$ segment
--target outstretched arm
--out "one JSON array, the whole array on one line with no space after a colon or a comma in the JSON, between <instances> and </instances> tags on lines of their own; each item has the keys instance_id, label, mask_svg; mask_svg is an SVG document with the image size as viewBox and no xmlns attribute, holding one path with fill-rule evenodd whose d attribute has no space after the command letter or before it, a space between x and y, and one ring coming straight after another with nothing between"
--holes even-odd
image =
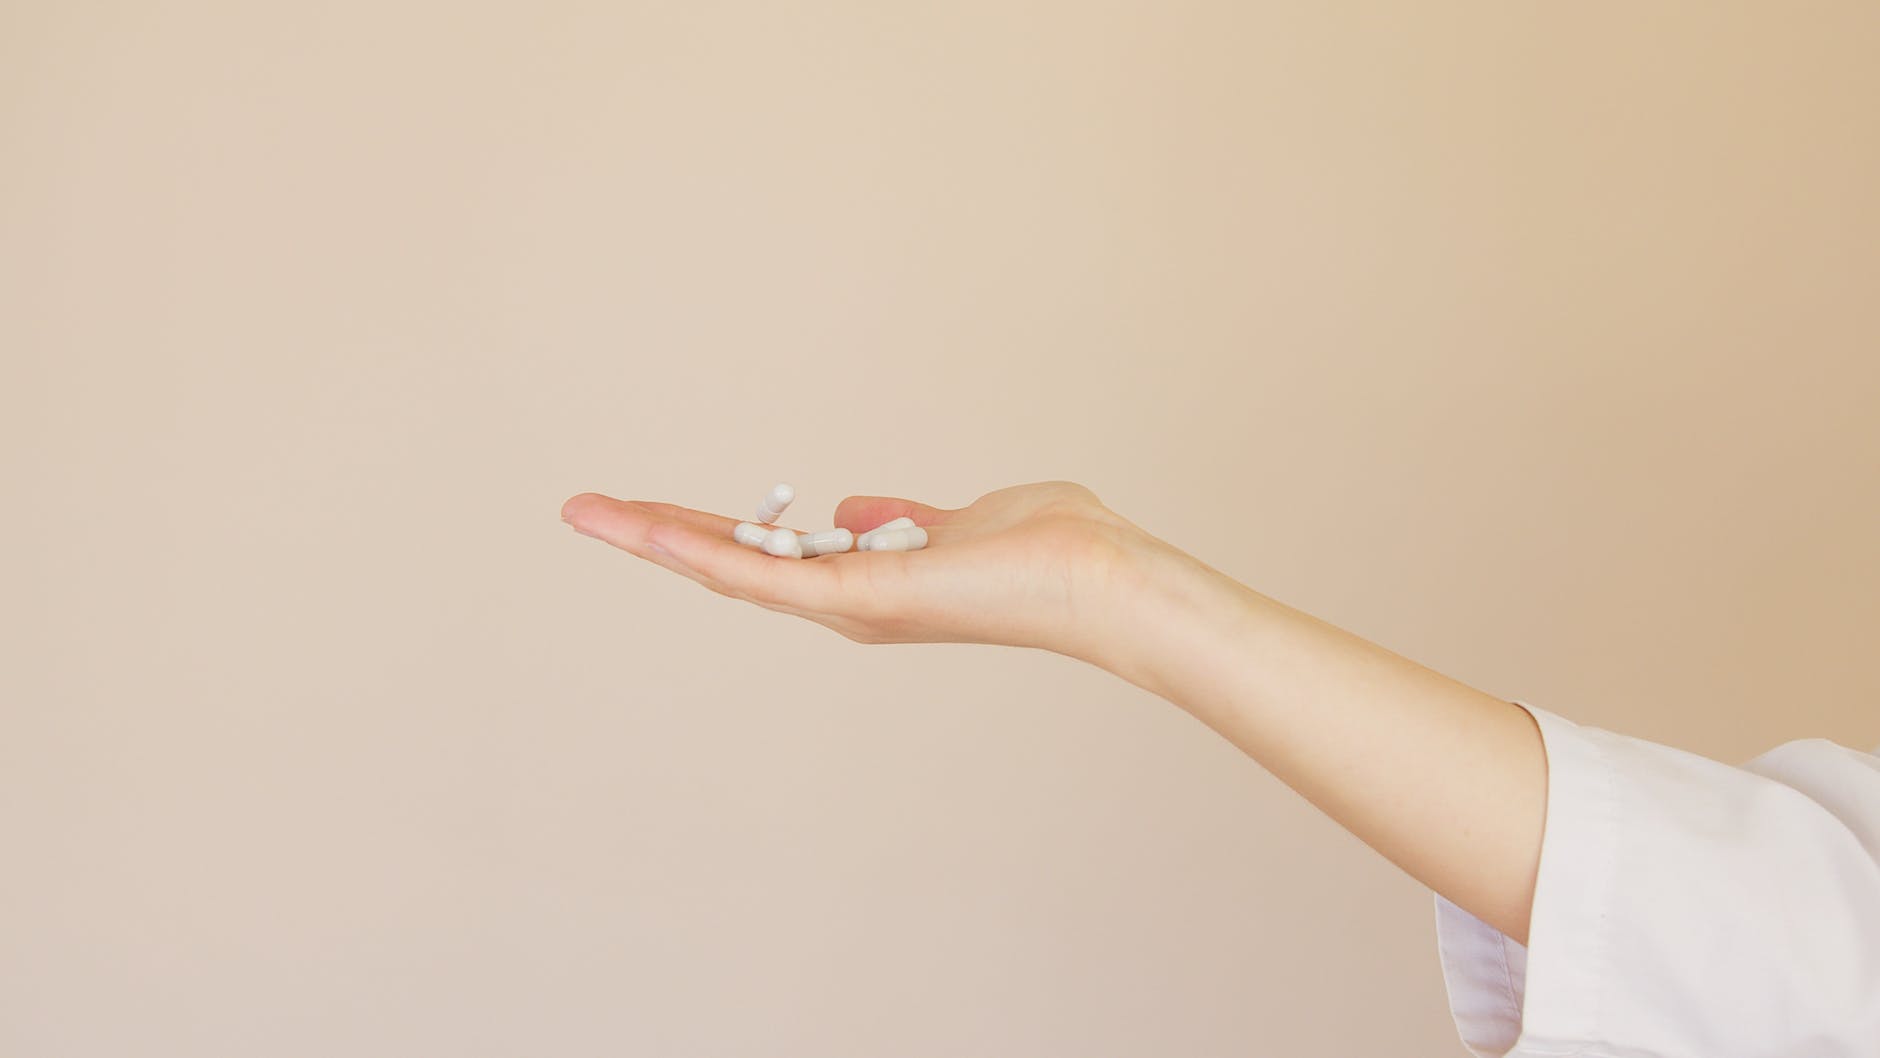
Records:
<instances>
[{"instance_id":1,"label":"outstretched arm","mask_svg":"<svg viewBox=\"0 0 1880 1058\"><path fill-rule=\"evenodd\" d=\"M1180 554L1159 553L1146 560L1151 572L1142 579L1142 644L1118 654L1110 671L1175 703L1215 730L1360 839L1422 883L1521 944L1526 944L1546 812L1547 764L1540 732L1528 712L1263 595Z\"/></svg>"},{"instance_id":2,"label":"outstretched arm","mask_svg":"<svg viewBox=\"0 0 1880 1058\"><path fill-rule=\"evenodd\" d=\"M1226 738L1325 813L1415 879L1525 945L1545 819L1548 768L1540 733L1526 711L1258 593L1130 523L1073 482L1049 482L1003 489L952 511L887 497L850 497L837 509L835 524L859 532L904 514L929 529L929 548L914 552L857 552L796 561L761 554L731 541L732 519L666 504L620 501L588 492L569 499L562 514L576 529L679 573L719 593L819 622L858 642L978 642L1043 648L1092 663L1179 706Z\"/></svg>"}]
</instances>

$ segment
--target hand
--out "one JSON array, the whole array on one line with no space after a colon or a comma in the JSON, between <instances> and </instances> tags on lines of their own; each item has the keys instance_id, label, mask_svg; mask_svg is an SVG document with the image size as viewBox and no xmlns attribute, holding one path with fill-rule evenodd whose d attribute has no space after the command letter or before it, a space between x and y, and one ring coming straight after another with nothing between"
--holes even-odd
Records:
<instances>
[{"instance_id":1,"label":"hand","mask_svg":"<svg viewBox=\"0 0 1880 1058\"><path fill-rule=\"evenodd\" d=\"M1044 482L991 491L966 507L948 510L894 497L851 496L838 506L833 522L858 534L905 515L930 534L927 548L908 552L850 552L805 559L778 558L733 542L735 519L663 503L618 500L591 492L566 501L561 517L580 531L697 581L717 593L811 620L860 643L963 642L1035 647L1097 663L1127 618L1137 552L1159 542L1110 510L1086 487L1069 482Z\"/></svg>"}]
</instances>

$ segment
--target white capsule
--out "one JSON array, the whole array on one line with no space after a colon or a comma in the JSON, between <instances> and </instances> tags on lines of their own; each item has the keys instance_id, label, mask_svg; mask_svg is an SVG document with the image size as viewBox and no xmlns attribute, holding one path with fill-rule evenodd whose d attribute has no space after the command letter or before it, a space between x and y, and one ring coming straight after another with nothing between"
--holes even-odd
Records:
<instances>
[{"instance_id":1,"label":"white capsule","mask_svg":"<svg viewBox=\"0 0 1880 1058\"><path fill-rule=\"evenodd\" d=\"M803 558L803 551L796 533L786 528L778 528L769 531L765 536L762 547L765 552L773 556L795 558Z\"/></svg>"},{"instance_id":2,"label":"white capsule","mask_svg":"<svg viewBox=\"0 0 1880 1058\"><path fill-rule=\"evenodd\" d=\"M779 483L773 487L765 497L757 511L757 522L771 524L777 520L794 500L795 494L793 487L785 483Z\"/></svg>"},{"instance_id":3,"label":"white capsule","mask_svg":"<svg viewBox=\"0 0 1880 1058\"><path fill-rule=\"evenodd\" d=\"M812 534L801 534L798 538L804 558L849 551L854 541L854 534L848 529L836 529Z\"/></svg>"},{"instance_id":4,"label":"white capsule","mask_svg":"<svg viewBox=\"0 0 1880 1058\"><path fill-rule=\"evenodd\" d=\"M910 517L902 516L865 532L856 540L856 550L871 550L874 536L881 532L912 528L916 528L914 520Z\"/></svg>"},{"instance_id":5,"label":"white capsule","mask_svg":"<svg viewBox=\"0 0 1880 1058\"><path fill-rule=\"evenodd\" d=\"M921 549L927 546L928 534L924 528L912 527L878 530L871 538L868 550L877 552L886 551L904 551Z\"/></svg>"},{"instance_id":6,"label":"white capsule","mask_svg":"<svg viewBox=\"0 0 1880 1058\"><path fill-rule=\"evenodd\" d=\"M741 545L758 549L762 549L769 530L760 525L749 522L740 522L733 529L733 539Z\"/></svg>"}]
</instances>

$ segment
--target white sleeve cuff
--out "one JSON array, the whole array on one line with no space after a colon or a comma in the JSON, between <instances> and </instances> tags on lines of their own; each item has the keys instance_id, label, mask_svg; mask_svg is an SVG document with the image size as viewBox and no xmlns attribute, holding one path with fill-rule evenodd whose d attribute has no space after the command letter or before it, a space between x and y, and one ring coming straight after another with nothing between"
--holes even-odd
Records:
<instances>
[{"instance_id":1,"label":"white sleeve cuff","mask_svg":"<svg viewBox=\"0 0 1880 1058\"><path fill-rule=\"evenodd\" d=\"M1527 946L1522 946L1443 897L1435 896L1439 954L1453 1015L1463 1041L1477 1058L1778 1058L1880 1058L1880 865L1872 850L1880 847L1880 761L1822 739L1790 742L1740 769L1671 747L1575 723L1525 702L1515 702L1536 718L1548 761L1548 806Z\"/></svg>"},{"instance_id":2,"label":"white sleeve cuff","mask_svg":"<svg viewBox=\"0 0 1880 1058\"><path fill-rule=\"evenodd\" d=\"M1609 959L1603 947L1615 873L1618 810L1613 764L1595 742L1578 736L1578 727L1570 721L1524 702L1515 702L1533 715L1540 728L1548 762L1548 811L1527 947L1523 946L1438 894L1436 898L1439 952L1455 1020L1464 1042L1478 1058L1502 1058L1520 1041L1523 1055L1575 1055L1597 1032L1598 975ZM1527 954L1535 946L1548 956L1530 969ZM1523 1039L1524 1000L1529 1031Z\"/></svg>"}]
</instances>

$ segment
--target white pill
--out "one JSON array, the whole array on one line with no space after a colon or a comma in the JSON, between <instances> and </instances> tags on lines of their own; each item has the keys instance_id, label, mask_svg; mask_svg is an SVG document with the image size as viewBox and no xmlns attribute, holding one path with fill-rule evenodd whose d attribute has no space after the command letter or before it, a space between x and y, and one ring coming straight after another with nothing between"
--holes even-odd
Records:
<instances>
[{"instance_id":1,"label":"white pill","mask_svg":"<svg viewBox=\"0 0 1880 1058\"><path fill-rule=\"evenodd\" d=\"M749 522L740 522L735 527L733 533L733 539L740 544L753 548L762 549L765 538L769 535L769 530L760 525Z\"/></svg>"},{"instance_id":2,"label":"white pill","mask_svg":"<svg viewBox=\"0 0 1880 1058\"><path fill-rule=\"evenodd\" d=\"M757 510L758 522L768 524L776 521L794 500L795 494L793 487L785 483L779 483L770 490Z\"/></svg>"},{"instance_id":3,"label":"white pill","mask_svg":"<svg viewBox=\"0 0 1880 1058\"><path fill-rule=\"evenodd\" d=\"M877 533L902 529L915 528L915 521L910 517L902 516L862 533L856 542L856 550L872 550L872 540Z\"/></svg>"},{"instance_id":4,"label":"white pill","mask_svg":"<svg viewBox=\"0 0 1880 1058\"><path fill-rule=\"evenodd\" d=\"M803 558L803 551L796 533L788 529L779 528L768 531L762 545L764 551L771 555L780 557Z\"/></svg>"},{"instance_id":5,"label":"white pill","mask_svg":"<svg viewBox=\"0 0 1880 1058\"><path fill-rule=\"evenodd\" d=\"M799 541L804 558L849 551L854 541L854 534L848 529L836 529L810 534L800 534Z\"/></svg>"},{"instance_id":6,"label":"white pill","mask_svg":"<svg viewBox=\"0 0 1880 1058\"><path fill-rule=\"evenodd\" d=\"M904 551L921 549L927 546L928 535L924 527L902 528L877 530L871 538L868 551Z\"/></svg>"}]
</instances>

